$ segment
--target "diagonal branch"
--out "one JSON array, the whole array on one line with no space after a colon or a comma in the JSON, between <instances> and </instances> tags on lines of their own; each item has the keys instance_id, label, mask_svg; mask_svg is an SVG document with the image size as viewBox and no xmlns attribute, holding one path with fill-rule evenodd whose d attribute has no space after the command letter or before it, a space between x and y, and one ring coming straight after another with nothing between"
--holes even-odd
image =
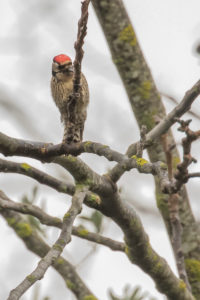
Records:
<instances>
[{"instance_id":1,"label":"diagonal branch","mask_svg":"<svg viewBox=\"0 0 200 300\"><path fill-rule=\"evenodd\" d=\"M162 92L160 92L161 96L165 97L171 101L175 104L178 105L179 102L172 96L166 93ZM192 116L194 116L196 119L200 120L200 115L197 114L197 113L190 109L189 111L188 109L188 113Z\"/></svg>"},{"instance_id":2,"label":"diagonal branch","mask_svg":"<svg viewBox=\"0 0 200 300\"><path fill-rule=\"evenodd\" d=\"M37 280L41 280L49 267L61 254L66 245L71 241L71 234L73 223L76 217L80 212L82 208L82 204L86 194L86 190L79 189L78 187L72 199L72 203L70 208L64 216L63 220L62 229L59 237L48 253L41 259L36 268L33 272L29 275L14 289L10 293L8 300L18 300Z\"/></svg>"},{"instance_id":3,"label":"diagonal branch","mask_svg":"<svg viewBox=\"0 0 200 300\"><path fill-rule=\"evenodd\" d=\"M187 91L184 97L180 103L159 123L150 131L146 134L145 139L145 143L144 148L148 147L154 143L156 139L160 138L163 134L167 132L176 121L177 116L182 116L185 112L189 110L192 104L199 95L200 93L200 79L191 89ZM114 179L115 182L118 181L125 171L123 167L123 164L119 163L111 169L109 173L110 177ZM136 142L128 147L126 154L129 157L136 155L137 150L140 143L141 142Z\"/></svg>"},{"instance_id":4,"label":"diagonal branch","mask_svg":"<svg viewBox=\"0 0 200 300\"><path fill-rule=\"evenodd\" d=\"M146 142L153 141L157 138L159 138L162 134L166 133L173 124L176 123L176 118L179 118L190 109L192 104L195 100L200 94L200 80L195 83L195 84L191 89L187 91L183 99L164 119L149 132L146 137Z\"/></svg>"}]
</instances>

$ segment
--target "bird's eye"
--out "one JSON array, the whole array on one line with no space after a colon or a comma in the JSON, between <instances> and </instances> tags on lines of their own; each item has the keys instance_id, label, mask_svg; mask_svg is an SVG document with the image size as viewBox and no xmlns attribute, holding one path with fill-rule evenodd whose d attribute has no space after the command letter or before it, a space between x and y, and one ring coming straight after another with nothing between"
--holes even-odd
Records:
<instances>
[{"instance_id":1,"label":"bird's eye","mask_svg":"<svg viewBox=\"0 0 200 300\"><path fill-rule=\"evenodd\" d=\"M61 70L65 68L67 66L63 65L59 65L59 69Z\"/></svg>"}]
</instances>

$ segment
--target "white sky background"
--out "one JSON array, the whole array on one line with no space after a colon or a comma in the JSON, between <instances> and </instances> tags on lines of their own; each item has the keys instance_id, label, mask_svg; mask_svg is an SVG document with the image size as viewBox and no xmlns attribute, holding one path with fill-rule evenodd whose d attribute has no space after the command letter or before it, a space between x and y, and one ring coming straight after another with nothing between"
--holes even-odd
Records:
<instances>
[{"instance_id":1,"label":"white sky background","mask_svg":"<svg viewBox=\"0 0 200 300\"><path fill-rule=\"evenodd\" d=\"M46 0L42 1L36 0L1 0L0 8L0 131L14 137L58 143L62 137L62 129L59 119L59 114L51 98L49 85L51 74L51 65L52 57L63 52L73 57L74 53L73 45L76 38L77 24L80 14L80 0L59 0ZM159 90L175 97L180 101L184 94L199 78L199 58L194 55L193 49L200 37L199 0L170 0L166 1L154 0L126 0L124 1L146 58ZM92 8L90 8L88 31L84 46L85 52L83 68L89 83L91 98L84 135L84 139L97 141L123 152L127 149L128 145L139 138L138 129L118 74L114 66L102 32ZM163 300L163 296L156 291L152 280L135 266L130 264L124 255L98 246L98 251L76 269L99 299L108 299L107 288L111 288L120 295L124 286L128 283L132 286L140 285L159 300ZM36 265L38 258L28 251L2 219L0 219L0 231L2 243L0 249L0 299L6 299L9 290L17 285ZM124 186L123 190L128 199L145 206L155 208L153 179L149 176L130 171L119 184ZM142 215L143 223L155 250L167 260L175 272L173 258L166 233L161 220L152 216ZM35 184L33 180L17 175L0 174L0 187L14 200L18 200L32 189ZM51 295L51 300L62 299L73 299L73 295L67 293L63 280L54 271L49 270L41 284L41 295ZM39 187L38 206L45 199L48 213L61 217L66 207L66 197L46 187ZM76 266L90 249L87 243L74 238L64 254ZM82 155L83 160L98 172L103 173L113 164L107 163L105 159L90 155ZM33 160L6 158L12 160L25 161L60 178L70 180L64 173L62 169L41 164ZM189 188L193 210L198 211L199 180L194 180L189 183ZM113 224L106 219L104 225L106 235L121 240L123 235ZM52 229L48 233L51 243L56 239L58 232ZM199 142L193 145L194 156L198 158ZM193 120L192 128L200 129L200 121ZM198 99L194 105L194 110L200 114ZM174 106L164 99L168 111ZM23 299L30 299L32 291L24 295ZM190 169L200 170L199 162ZM175 133L180 142L181 133ZM86 207L83 214L87 213Z\"/></svg>"}]
</instances>

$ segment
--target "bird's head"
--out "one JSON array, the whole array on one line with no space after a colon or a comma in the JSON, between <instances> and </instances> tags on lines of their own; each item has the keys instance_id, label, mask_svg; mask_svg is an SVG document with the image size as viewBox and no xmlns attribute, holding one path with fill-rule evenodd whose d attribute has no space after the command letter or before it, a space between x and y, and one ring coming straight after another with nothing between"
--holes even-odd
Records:
<instances>
[{"instance_id":1,"label":"bird's head","mask_svg":"<svg viewBox=\"0 0 200 300\"><path fill-rule=\"evenodd\" d=\"M73 75L73 67L72 62L70 57L64 54L59 54L61 55L58 55L53 58L52 69L52 76L56 78L58 79L56 80L66 80L72 77Z\"/></svg>"}]
</instances>

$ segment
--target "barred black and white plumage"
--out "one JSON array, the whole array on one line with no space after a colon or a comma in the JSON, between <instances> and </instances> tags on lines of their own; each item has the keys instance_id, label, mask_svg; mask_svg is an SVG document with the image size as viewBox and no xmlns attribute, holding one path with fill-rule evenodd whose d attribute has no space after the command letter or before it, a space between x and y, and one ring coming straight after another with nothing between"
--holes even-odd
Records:
<instances>
[{"instance_id":1,"label":"barred black and white plumage","mask_svg":"<svg viewBox=\"0 0 200 300\"><path fill-rule=\"evenodd\" d=\"M61 120L64 125L64 131L63 142L68 143L74 142L75 143L82 141L83 135L84 124L87 116L87 108L89 101L89 91L87 81L82 72L81 75L81 83L82 87L79 100L75 107L75 116L76 114L75 122L72 124L70 123L69 118L70 111L68 109L69 97L72 93L73 89L73 68L71 59L67 55L62 54L55 57L54 58L52 66L51 93L56 105L59 109L61 116Z\"/></svg>"}]
</instances>

